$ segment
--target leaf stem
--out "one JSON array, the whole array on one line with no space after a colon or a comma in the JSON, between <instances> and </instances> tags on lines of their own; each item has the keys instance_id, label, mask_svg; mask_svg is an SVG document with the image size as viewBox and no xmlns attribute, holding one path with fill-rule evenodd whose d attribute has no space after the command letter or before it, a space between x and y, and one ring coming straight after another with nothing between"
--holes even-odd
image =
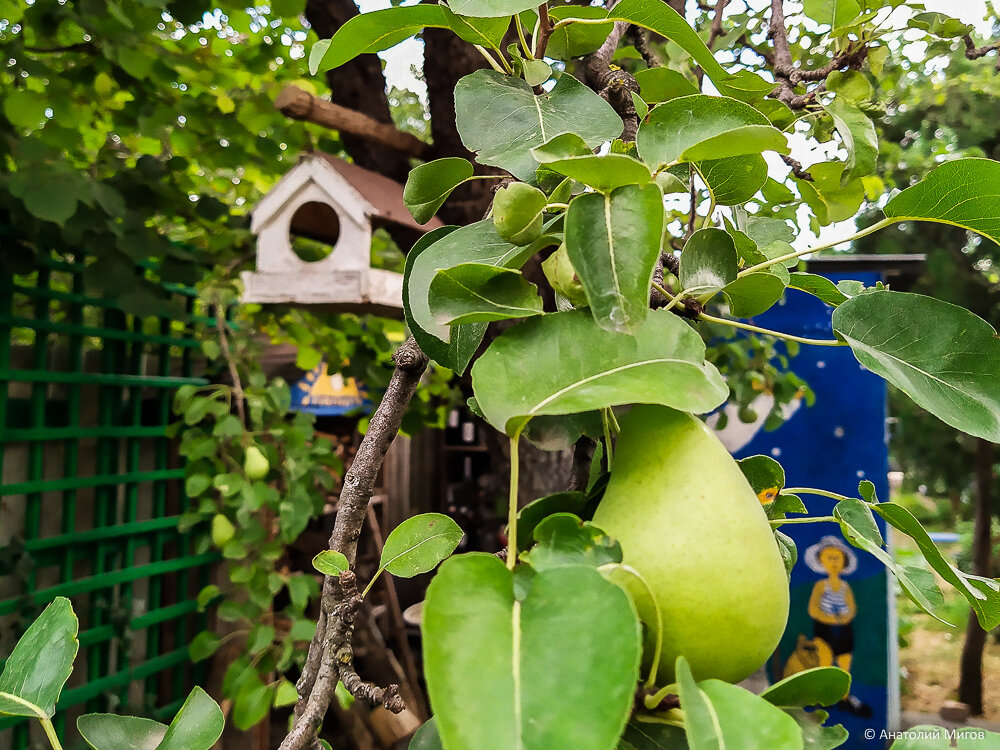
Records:
<instances>
[{"instance_id":1,"label":"leaf stem","mask_svg":"<svg viewBox=\"0 0 1000 750\"><path fill-rule=\"evenodd\" d=\"M611 431L608 416L608 409L602 409L602 422L604 434L605 450L608 472L613 471L613 455L611 437Z\"/></svg>"},{"instance_id":2,"label":"leaf stem","mask_svg":"<svg viewBox=\"0 0 1000 750\"><path fill-rule=\"evenodd\" d=\"M821 516L790 519L775 519L770 521L770 525L774 528L787 524L801 524L808 523L831 522L837 522L837 519L831 515L829 516Z\"/></svg>"},{"instance_id":3,"label":"leaf stem","mask_svg":"<svg viewBox=\"0 0 1000 750\"><path fill-rule=\"evenodd\" d=\"M517 526L518 504L519 458L518 448L519 436L510 438L510 480L508 518L508 527L507 566L509 570L514 570L517 554Z\"/></svg>"},{"instance_id":4,"label":"leaf stem","mask_svg":"<svg viewBox=\"0 0 1000 750\"><path fill-rule=\"evenodd\" d=\"M799 488L786 488L782 489L782 493L799 494L809 494L821 496L840 501L852 499L846 496L836 493L824 490L809 488Z\"/></svg>"},{"instance_id":5,"label":"leaf stem","mask_svg":"<svg viewBox=\"0 0 1000 750\"><path fill-rule=\"evenodd\" d=\"M514 14L515 25L522 50L523 50L527 58L531 60L535 59L531 47L528 45L520 19L519 15Z\"/></svg>"},{"instance_id":6,"label":"leaf stem","mask_svg":"<svg viewBox=\"0 0 1000 750\"><path fill-rule=\"evenodd\" d=\"M812 339L784 333L741 322L718 317L702 312L699 316L700 320L716 323L775 337L781 339L810 345L825 346L846 346L845 342L835 339L830 340Z\"/></svg>"},{"instance_id":7,"label":"leaf stem","mask_svg":"<svg viewBox=\"0 0 1000 750\"><path fill-rule=\"evenodd\" d=\"M500 61L504 64L502 69L492 55L485 48L480 45L473 45L478 52L482 55L494 70L502 74L506 74L512 72L509 66L503 56L500 56Z\"/></svg>"},{"instance_id":8,"label":"leaf stem","mask_svg":"<svg viewBox=\"0 0 1000 750\"><path fill-rule=\"evenodd\" d=\"M669 310L675 306L680 301L681 297L680 295L674 295L667 291L664 286L654 281L652 285L658 292L668 299L668 304L661 309Z\"/></svg>"},{"instance_id":9,"label":"leaf stem","mask_svg":"<svg viewBox=\"0 0 1000 750\"><path fill-rule=\"evenodd\" d=\"M39 721L51 745L54 750L63 750L50 718L40 718Z\"/></svg>"},{"instance_id":10,"label":"leaf stem","mask_svg":"<svg viewBox=\"0 0 1000 750\"><path fill-rule=\"evenodd\" d=\"M740 271L737 275L738 278L783 262L831 248L841 244L859 239L896 223L901 220L898 218L886 218L867 228L845 238L814 247L773 258Z\"/></svg>"},{"instance_id":11,"label":"leaf stem","mask_svg":"<svg viewBox=\"0 0 1000 750\"><path fill-rule=\"evenodd\" d=\"M561 209L565 210L568 209L568 203L554 202L553 203L549 203L545 206L545 210L547 213L549 209Z\"/></svg>"}]
</instances>

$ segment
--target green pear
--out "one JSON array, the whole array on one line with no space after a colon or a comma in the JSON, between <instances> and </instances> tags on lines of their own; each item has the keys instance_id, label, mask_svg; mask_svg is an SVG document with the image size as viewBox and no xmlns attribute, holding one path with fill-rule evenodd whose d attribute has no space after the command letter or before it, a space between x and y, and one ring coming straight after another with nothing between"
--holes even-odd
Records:
<instances>
[{"instance_id":1,"label":"green pear","mask_svg":"<svg viewBox=\"0 0 1000 750\"><path fill-rule=\"evenodd\" d=\"M514 182L498 190L494 197L493 208L493 220L498 236L505 241L519 246L528 245L540 236L543 226L543 213L547 203L546 195L536 187L520 182Z\"/></svg>"},{"instance_id":2,"label":"green pear","mask_svg":"<svg viewBox=\"0 0 1000 750\"><path fill-rule=\"evenodd\" d=\"M246 449L244 464L244 472L247 478L251 480L260 480L267 476L270 466L268 459L258 447L251 446Z\"/></svg>"},{"instance_id":3,"label":"green pear","mask_svg":"<svg viewBox=\"0 0 1000 750\"><path fill-rule=\"evenodd\" d=\"M592 522L621 543L625 562L647 581L663 623L662 653L658 669L658 685L674 683L674 665L679 654L687 659L697 681L714 678L736 683L750 675L769 658L783 633L789 610L788 582L779 550L761 504L732 457L709 427L692 415L659 406L638 405L622 420L610 481ZM655 612L643 612L641 602L650 598L635 596L640 616L647 627L646 662L652 661L656 622Z\"/></svg>"},{"instance_id":4,"label":"green pear","mask_svg":"<svg viewBox=\"0 0 1000 750\"><path fill-rule=\"evenodd\" d=\"M224 546L235 537L235 527L227 517L221 513L215 515L212 520L211 527L211 536L213 544L219 548Z\"/></svg>"}]
</instances>

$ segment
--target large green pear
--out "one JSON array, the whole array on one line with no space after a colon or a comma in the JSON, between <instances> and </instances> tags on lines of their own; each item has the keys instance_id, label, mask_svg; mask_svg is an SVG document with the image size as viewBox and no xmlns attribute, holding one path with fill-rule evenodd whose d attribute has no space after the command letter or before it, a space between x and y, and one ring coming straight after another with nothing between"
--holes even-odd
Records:
<instances>
[{"instance_id":1,"label":"large green pear","mask_svg":"<svg viewBox=\"0 0 1000 750\"><path fill-rule=\"evenodd\" d=\"M697 680L715 678L731 682L741 681L765 663L780 640L790 608L788 582L780 553L763 508L733 458L709 427L694 416L659 406L637 405L622 420L610 481L592 522L621 543L625 562L648 582L663 623L662 654L658 670L658 685L674 683L674 665L678 655L686 657ZM649 597L636 597L642 619L647 625L646 662L652 658L656 613L642 611L641 601Z\"/></svg>"}]
</instances>

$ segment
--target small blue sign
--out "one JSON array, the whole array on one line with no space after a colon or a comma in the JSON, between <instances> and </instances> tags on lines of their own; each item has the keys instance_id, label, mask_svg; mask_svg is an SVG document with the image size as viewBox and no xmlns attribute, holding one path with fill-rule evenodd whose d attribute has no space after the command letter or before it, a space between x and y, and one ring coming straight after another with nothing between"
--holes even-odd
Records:
<instances>
[{"instance_id":1,"label":"small blue sign","mask_svg":"<svg viewBox=\"0 0 1000 750\"><path fill-rule=\"evenodd\" d=\"M894 603L886 569L875 557L845 543L835 523L786 525L781 529L796 541L799 556L791 575L791 610L785 633L767 668L772 682L810 667L836 665L852 675L851 694L830 710L830 723L841 723L850 731L849 749L882 750L885 744L883 731L896 721L898 693ZM886 428L886 383L859 364L849 348L803 346L790 364L793 370L806 380L817 396L814 407L799 406L785 423L774 432L759 432L737 453L737 457L765 454L778 460L786 471L786 486L824 489L857 498L859 480L871 480L881 501L888 499ZM754 320L764 327L813 338L832 338L831 308L811 296L790 288L783 303ZM835 501L824 497L801 495L811 515L830 515ZM833 281L854 277L870 287L882 278L875 272L826 275ZM881 532L885 535L885 523L876 516Z\"/></svg>"},{"instance_id":2,"label":"small blue sign","mask_svg":"<svg viewBox=\"0 0 1000 750\"><path fill-rule=\"evenodd\" d=\"M291 387L291 410L307 412L322 416L341 416L351 414L366 414L372 411L373 405L364 386L357 383L354 378L345 377L339 373L330 374L325 360L308 372Z\"/></svg>"}]
</instances>

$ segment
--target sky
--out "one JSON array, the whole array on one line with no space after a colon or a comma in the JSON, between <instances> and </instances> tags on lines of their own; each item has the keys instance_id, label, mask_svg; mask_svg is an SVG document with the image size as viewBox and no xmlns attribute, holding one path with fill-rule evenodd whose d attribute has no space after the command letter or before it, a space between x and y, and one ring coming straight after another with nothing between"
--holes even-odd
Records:
<instances>
[{"instance_id":1,"label":"sky","mask_svg":"<svg viewBox=\"0 0 1000 750\"><path fill-rule=\"evenodd\" d=\"M385 63L387 85L411 90L422 99L426 100L426 86L419 78L419 69L422 64L423 43L411 38L379 54ZM990 37L992 24L987 18L987 0L922 0L926 10L943 13L974 25L981 40ZM830 243L855 233L853 220L822 228L818 236L812 234L808 227L808 209L803 205L799 225L803 228L794 244L797 249ZM838 157L834 143L822 144L811 143L801 134L792 133L789 139L792 156L805 165ZM768 153L764 155L768 161L772 178L782 179L789 170L775 154ZM737 0L730 5L730 12L742 12L748 6L760 10L769 5L768 0ZM390 0L356 0L363 13L390 7ZM896 27L905 26L905 8L896 11ZM787 13L793 13L800 4L790 0L787 4ZM907 49L907 53L917 53L920 49Z\"/></svg>"}]
</instances>

